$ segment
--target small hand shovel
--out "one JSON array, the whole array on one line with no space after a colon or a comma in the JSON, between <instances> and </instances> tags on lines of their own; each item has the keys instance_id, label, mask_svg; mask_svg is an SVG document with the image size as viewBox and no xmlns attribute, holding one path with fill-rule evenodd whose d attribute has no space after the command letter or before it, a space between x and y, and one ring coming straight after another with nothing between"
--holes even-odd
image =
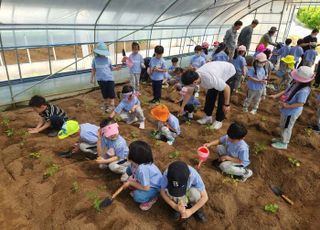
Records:
<instances>
[{"instance_id":1,"label":"small hand shovel","mask_svg":"<svg viewBox=\"0 0 320 230\"><path fill-rule=\"evenodd\" d=\"M279 187L275 186L271 186L272 191L278 196L281 196L285 201L291 205L292 205L294 204L292 200L291 200L286 196L283 194L283 192Z\"/></svg>"},{"instance_id":2,"label":"small hand shovel","mask_svg":"<svg viewBox=\"0 0 320 230\"><path fill-rule=\"evenodd\" d=\"M110 197L112 198L105 198L100 204L100 208L104 208L110 205L111 205L111 204L118 194L119 194L123 191L124 187L122 186Z\"/></svg>"}]
</instances>

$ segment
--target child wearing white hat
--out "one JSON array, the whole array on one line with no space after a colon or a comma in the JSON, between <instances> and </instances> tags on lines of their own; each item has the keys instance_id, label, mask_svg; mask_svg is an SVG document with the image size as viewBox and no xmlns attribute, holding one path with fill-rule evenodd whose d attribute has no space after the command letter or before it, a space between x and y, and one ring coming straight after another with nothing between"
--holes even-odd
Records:
<instances>
[{"instance_id":1,"label":"child wearing white hat","mask_svg":"<svg viewBox=\"0 0 320 230\"><path fill-rule=\"evenodd\" d=\"M275 99L280 98L280 109L281 115L280 120L281 138L272 138L272 147L279 149L287 149L289 143L291 138L292 130L296 121L302 113L304 104L305 104L311 91L311 82L314 78L314 74L312 68L307 66L303 66L298 69L293 70L291 74L293 81L287 89L275 95L271 95L270 98Z\"/></svg>"}]
</instances>

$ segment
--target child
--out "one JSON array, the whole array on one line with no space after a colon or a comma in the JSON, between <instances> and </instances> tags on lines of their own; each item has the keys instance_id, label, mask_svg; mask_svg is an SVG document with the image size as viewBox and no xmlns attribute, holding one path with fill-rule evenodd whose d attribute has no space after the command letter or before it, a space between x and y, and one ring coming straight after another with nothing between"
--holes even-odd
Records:
<instances>
[{"instance_id":1,"label":"child","mask_svg":"<svg viewBox=\"0 0 320 230\"><path fill-rule=\"evenodd\" d=\"M279 70L276 73L276 77L277 75L280 79L281 77L281 82L280 82L278 87L279 89L288 87L289 82L290 84L291 79L290 74L291 72L294 68L295 63L294 56L290 55L285 56L287 57L281 58Z\"/></svg>"},{"instance_id":2,"label":"child","mask_svg":"<svg viewBox=\"0 0 320 230\"><path fill-rule=\"evenodd\" d=\"M205 186L201 177L197 171L192 167L181 161L175 161L169 165L168 169L163 173L161 184L161 188L160 192L161 196L164 200L172 209L173 218L176 220L180 219L186 219L194 215L198 221L203 222L205 221L205 216L202 208L208 200L208 195Z\"/></svg>"},{"instance_id":3,"label":"child","mask_svg":"<svg viewBox=\"0 0 320 230\"><path fill-rule=\"evenodd\" d=\"M145 118L141 107L140 102L136 95L132 86L126 85L125 85L122 90L122 96L123 98L119 104L115 109L110 115L109 117L112 118L116 115L120 115L121 119L125 121L128 124L133 124L133 123L138 121L139 123L139 128L144 130L145 126L145 121L144 123Z\"/></svg>"},{"instance_id":4,"label":"child","mask_svg":"<svg viewBox=\"0 0 320 230\"><path fill-rule=\"evenodd\" d=\"M216 51L219 45L219 42L218 41L214 41L212 45L213 46L212 50L212 54Z\"/></svg>"},{"instance_id":5,"label":"child","mask_svg":"<svg viewBox=\"0 0 320 230\"><path fill-rule=\"evenodd\" d=\"M286 57L288 54L289 56L290 50L290 45L289 47L290 43L291 45L292 39L287 38L285 41L285 45L284 45L278 50L278 54L280 58L280 59Z\"/></svg>"},{"instance_id":6,"label":"child","mask_svg":"<svg viewBox=\"0 0 320 230\"><path fill-rule=\"evenodd\" d=\"M165 62L162 56L164 52L164 48L160 45L159 45L155 47L155 56L151 58L150 63L149 72L151 76L152 83L153 95L154 98L150 101L148 102L153 103L160 103L161 96L162 84L163 80L166 78L167 70Z\"/></svg>"},{"instance_id":7,"label":"child","mask_svg":"<svg viewBox=\"0 0 320 230\"><path fill-rule=\"evenodd\" d=\"M194 49L195 55L192 56L190 62L190 68L193 70L195 70L199 68L206 63L206 59L202 56L201 57L202 51L202 47L200 45L196 45Z\"/></svg>"},{"instance_id":8,"label":"child","mask_svg":"<svg viewBox=\"0 0 320 230\"><path fill-rule=\"evenodd\" d=\"M130 83L131 85L137 93L139 90L139 84L140 80L141 68L145 68L144 61L144 60L141 54L139 54L140 48L140 47L139 43L135 42L133 42L132 45L132 52L129 56L130 61L134 64L130 67L129 73L130 71Z\"/></svg>"},{"instance_id":9,"label":"child","mask_svg":"<svg viewBox=\"0 0 320 230\"><path fill-rule=\"evenodd\" d=\"M232 62L236 70L235 80L234 85L234 90L237 92L241 84L243 74L244 75L246 75L246 61L244 57L246 53L246 47L243 45L242 45L238 47L237 52L236 52Z\"/></svg>"},{"instance_id":10,"label":"child","mask_svg":"<svg viewBox=\"0 0 320 230\"><path fill-rule=\"evenodd\" d=\"M266 49L265 45L261 43L261 44L258 45L254 54L253 56L255 59L257 55L264 52Z\"/></svg>"},{"instance_id":11,"label":"child","mask_svg":"<svg viewBox=\"0 0 320 230\"><path fill-rule=\"evenodd\" d=\"M271 63L275 66L278 64L280 55L278 54L280 53L278 53L281 48L283 45L283 43L279 42L281 43L277 43L277 46L273 48L272 52L272 56L270 58Z\"/></svg>"},{"instance_id":12,"label":"child","mask_svg":"<svg viewBox=\"0 0 320 230\"><path fill-rule=\"evenodd\" d=\"M317 44L312 44L311 46L310 44L310 49L306 50L304 54L303 65L306 66L312 67L314 65L317 54L318 56L316 49L315 51L316 45Z\"/></svg>"},{"instance_id":13,"label":"child","mask_svg":"<svg viewBox=\"0 0 320 230\"><path fill-rule=\"evenodd\" d=\"M313 129L316 133L320 133L320 94L317 94L316 97L317 116L316 114L317 118L317 125L316 125L312 127Z\"/></svg>"},{"instance_id":14,"label":"child","mask_svg":"<svg viewBox=\"0 0 320 230\"><path fill-rule=\"evenodd\" d=\"M229 59L229 58L226 52L225 53L226 47L225 43L221 42L218 47L212 55L212 61L228 61Z\"/></svg>"},{"instance_id":15,"label":"child","mask_svg":"<svg viewBox=\"0 0 320 230\"><path fill-rule=\"evenodd\" d=\"M207 57L208 53L209 43L205 41L205 42L202 43L201 47L202 49L201 56L204 57L204 58L207 62Z\"/></svg>"},{"instance_id":16,"label":"child","mask_svg":"<svg viewBox=\"0 0 320 230\"><path fill-rule=\"evenodd\" d=\"M197 108L200 104L200 102L196 99L195 94L197 89L196 88L196 84L195 82L199 79L199 75L195 72L190 70L185 72L184 72L182 76L182 82L184 86L180 92L181 96L182 96L181 100L180 109L178 115L179 116L184 115L184 112L187 118L188 119L193 119L193 113Z\"/></svg>"},{"instance_id":17,"label":"child","mask_svg":"<svg viewBox=\"0 0 320 230\"><path fill-rule=\"evenodd\" d=\"M303 39L298 39L297 44L296 46L291 48L289 54L290 55L294 56L295 62L295 67L294 65L295 69L297 65L298 65L300 57L304 54L304 53L303 49L301 45L303 44Z\"/></svg>"},{"instance_id":18,"label":"child","mask_svg":"<svg viewBox=\"0 0 320 230\"><path fill-rule=\"evenodd\" d=\"M178 66L178 59L177 57L173 57L171 60L172 65L168 68L168 73L172 76L174 76L174 72L175 70Z\"/></svg>"},{"instance_id":19,"label":"child","mask_svg":"<svg viewBox=\"0 0 320 230\"><path fill-rule=\"evenodd\" d=\"M120 70L121 66L115 67L112 66L111 59L106 56L109 56L109 52L105 43L101 42L100 42L94 50L95 57L94 58L92 62L91 84L92 83L93 83L95 78L96 79L100 87L102 95L104 99L104 104L103 109L105 109L105 112L109 112L113 111L114 107L114 102L115 94L114 89L115 85L113 76L112 71L116 70Z\"/></svg>"},{"instance_id":20,"label":"child","mask_svg":"<svg viewBox=\"0 0 320 230\"><path fill-rule=\"evenodd\" d=\"M79 141L73 144L72 150L59 153L60 157L64 157L68 158L72 156L72 154L79 152L79 150L83 152L87 158L92 159L96 159L97 157L97 146L96 148L98 137L98 133L99 127L93 124L88 123L80 124L76 121L72 120L67 120L64 124L58 134L59 139L65 139L66 137L73 136L77 135L79 137Z\"/></svg>"},{"instance_id":21,"label":"child","mask_svg":"<svg viewBox=\"0 0 320 230\"><path fill-rule=\"evenodd\" d=\"M162 176L161 172L157 166L153 163L153 159L151 147L146 142L142 141L133 141L129 146L129 152L128 159L130 164L127 170L127 174L130 175L128 181L124 183L124 188L132 187L133 191L129 193L133 198L135 202L140 203L140 209L145 211L149 210L156 201L159 194L161 183Z\"/></svg>"},{"instance_id":22,"label":"child","mask_svg":"<svg viewBox=\"0 0 320 230\"><path fill-rule=\"evenodd\" d=\"M248 169L250 163L249 156L249 147L244 139L247 134L247 129L243 125L236 123L232 123L229 127L227 131L227 135L225 135L209 143L203 145L207 147L213 146L217 146L217 152L219 157L218 160L221 171L227 174L238 176L242 177L242 181L245 182L248 178L252 176L253 174L252 170Z\"/></svg>"},{"instance_id":23,"label":"child","mask_svg":"<svg viewBox=\"0 0 320 230\"><path fill-rule=\"evenodd\" d=\"M96 161L99 165L99 167L103 169L108 168L113 172L118 174L122 174L121 179L122 182L126 181L128 178L126 171L129 164L128 160L127 162L128 148L127 143L123 137L119 135L118 125L117 123L113 123L111 119L105 119L100 124L100 128L98 133L97 150L99 156Z\"/></svg>"},{"instance_id":24,"label":"child","mask_svg":"<svg viewBox=\"0 0 320 230\"><path fill-rule=\"evenodd\" d=\"M41 132L49 128L49 132L48 135L49 137L53 137L57 136L58 133L62 126L63 126L64 122L68 120L68 118L64 110L55 105L46 102L45 98L41 96L36 95L31 98L29 102L29 106L33 108L33 110L39 114L41 118L38 123L36 127L28 129L28 132L32 134Z\"/></svg>"},{"instance_id":25,"label":"child","mask_svg":"<svg viewBox=\"0 0 320 230\"><path fill-rule=\"evenodd\" d=\"M162 104L160 104L152 109L151 112L152 117L156 119L158 122L158 129L157 133L155 137L157 139L165 140L171 146L174 142L176 137L180 135L181 132L178 118L171 114L166 106Z\"/></svg>"},{"instance_id":26,"label":"child","mask_svg":"<svg viewBox=\"0 0 320 230\"><path fill-rule=\"evenodd\" d=\"M174 77L172 78L168 81L169 87L167 91L167 99L172 102L177 103L179 103L181 98L181 96L179 93L181 90L183 85L182 84L181 78L184 70L182 68L178 67L174 70L173 75Z\"/></svg>"},{"instance_id":27,"label":"child","mask_svg":"<svg viewBox=\"0 0 320 230\"><path fill-rule=\"evenodd\" d=\"M267 56L263 53L261 53L256 56L256 60L254 62L253 67L252 69L248 71L248 80L247 85L248 89L247 96L244 102L243 109L244 112L248 112L248 108L253 100L253 107L250 113L254 115L258 112L257 111L262 95L264 87L264 85L267 84L266 76L267 78L267 72L265 68L265 65L267 61Z\"/></svg>"},{"instance_id":28,"label":"child","mask_svg":"<svg viewBox=\"0 0 320 230\"><path fill-rule=\"evenodd\" d=\"M271 95L270 98L275 99L280 98L280 104L281 108L280 110L281 114L280 119L281 139L277 138L272 139L272 147L279 149L287 149L291 136L293 127L296 121L301 114L303 110L303 106L306 102L309 95L311 91L311 82L314 78L314 74L312 68L307 66L303 66L298 69L292 71L291 75L294 81L291 84L286 90L279 93L275 95Z\"/></svg>"}]
</instances>

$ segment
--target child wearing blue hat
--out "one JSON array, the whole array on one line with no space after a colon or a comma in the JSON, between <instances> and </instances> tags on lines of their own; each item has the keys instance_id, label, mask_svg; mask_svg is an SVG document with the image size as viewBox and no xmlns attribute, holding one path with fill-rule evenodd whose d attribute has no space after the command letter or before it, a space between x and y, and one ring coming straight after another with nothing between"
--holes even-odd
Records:
<instances>
[{"instance_id":1,"label":"child wearing blue hat","mask_svg":"<svg viewBox=\"0 0 320 230\"><path fill-rule=\"evenodd\" d=\"M91 83L93 83L95 79L96 79L100 87L102 95L104 99L104 108L106 112L109 112L113 111L114 107L114 103L115 93L114 89L115 85L114 78L112 72L112 71L116 70L120 70L121 66L115 67L112 66L112 63L110 58L108 58L109 54L109 52L105 43L101 42L100 42L94 50L95 57L94 58L92 62Z\"/></svg>"}]
</instances>

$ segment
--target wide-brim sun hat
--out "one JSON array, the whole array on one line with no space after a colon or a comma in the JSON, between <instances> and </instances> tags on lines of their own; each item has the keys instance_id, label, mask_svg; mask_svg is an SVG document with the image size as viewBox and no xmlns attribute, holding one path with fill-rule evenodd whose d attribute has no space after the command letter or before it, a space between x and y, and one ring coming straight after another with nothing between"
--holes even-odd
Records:
<instances>
[{"instance_id":1,"label":"wide-brim sun hat","mask_svg":"<svg viewBox=\"0 0 320 230\"><path fill-rule=\"evenodd\" d=\"M99 42L94 50L94 53L104 56L109 56L110 54L106 45L104 42Z\"/></svg>"},{"instance_id":2,"label":"wide-brim sun hat","mask_svg":"<svg viewBox=\"0 0 320 230\"><path fill-rule=\"evenodd\" d=\"M76 133L79 131L80 127L78 122L74 120L67 120L63 125L61 129L58 133L58 137L59 139L63 139Z\"/></svg>"},{"instance_id":3,"label":"wide-brim sun hat","mask_svg":"<svg viewBox=\"0 0 320 230\"><path fill-rule=\"evenodd\" d=\"M296 61L295 60L293 55L288 55L285 57L281 58L281 61L285 62L287 64L295 64Z\"/></svg>"},{"instance_id":4,"label":"wide-brim sun hat","mask_svg":"<svg viewBox=\"0 0 320 230\"><path fill-rule=\"evenodd\" d=\"M102 129L102 134L106 137L108 138L114 135L120 134L119 133L119 128L118 130L119 125L117 123L113 123L113 124L108 125L103 128Z\"/></svg>"},{"instance_id":5,"label":"wide-brim sun hat","mask_svg":"<svg viewBox=\"0 0 320 230\"><path fill-rule=\"evenodd\" d=\"M161 104L157 106L152 109L151 108L150 114L151 112L152 117L159 121L164 122L166 122L168 120L170 113L170 112L167 106L163 104Z\"/></svg>"},{"instance_id":6,"label":"wide-brim sun hat","mask_svg":"<svg viewBox=\"0 0 320 230\"><path fill-rule=\"evenodd\" d=\"M238 48L238 51L242 51L246 52L246 47L244 45L240 45Z\"/></svg>"},{"instance_id":7,"label":"wide-brim sun hat","mask_svg":"<svg viewBox=\"0 0 320 230\"><path fill-rule=\"evenodd\" d=\"M306 83L311 82L314 78L314 73L312 68L307 66L301 66L301 67L292 71L291 74L292 78L296 81L302 83Z\"/></svg>"},{"instance_id":8,"label":"wide-brim sun hat","mask_svg":"<svg viewBox=\"0 0 320 230\"><path fill-rule=\"evenodd\" d=\"M256 60L262 63L263 62L267 62L268 60L266 54L262 53L260 53L256 56Z\"/></svg>"}]
</instances>

